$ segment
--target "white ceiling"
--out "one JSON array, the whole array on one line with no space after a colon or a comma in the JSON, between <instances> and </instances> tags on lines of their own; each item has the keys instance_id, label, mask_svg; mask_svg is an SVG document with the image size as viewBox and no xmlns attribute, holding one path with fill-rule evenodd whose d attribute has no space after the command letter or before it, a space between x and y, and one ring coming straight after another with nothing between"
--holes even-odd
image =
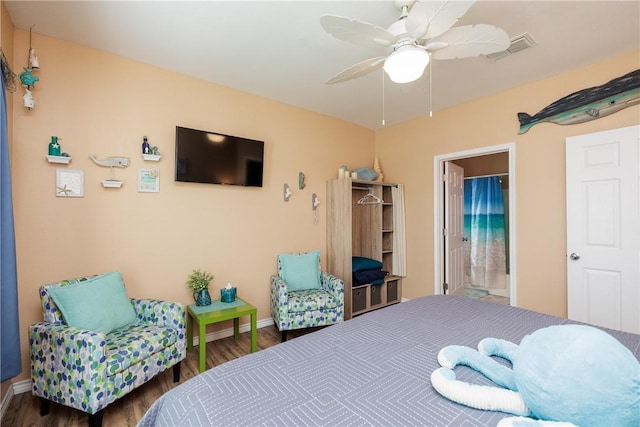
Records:
<instances>
[{"instance_id":1,"label":"white ceiling","mask_svg":"<svg viewBox=\"0 0 640 427\"><path fill-rule=\"evenodd\" d=\"M5 1L13 23L19 28L106 51L222 85L348 121L372 129L381 129L383 116L387 126L428 114L431 101L434 112L474 99L591 64L624 53L640 49L640 1L478 1L457 25L485 23L502 27L512 38L528 31L537 42L536 46L493 63L481 57L431 62L433 97L429 98L429 70L417 82L401 85L385 80L383 93L383 71L379 70L359 79L333 85L323 84L327 79L347 67L368 58L385 54L385 49L365 48L337 40L323 30L318 21L323 14L331 14L353 18L386 28L400 15L392 1L242 1ZM594 81L593 86L606 82Z\"/></svg>"}]
</instances>

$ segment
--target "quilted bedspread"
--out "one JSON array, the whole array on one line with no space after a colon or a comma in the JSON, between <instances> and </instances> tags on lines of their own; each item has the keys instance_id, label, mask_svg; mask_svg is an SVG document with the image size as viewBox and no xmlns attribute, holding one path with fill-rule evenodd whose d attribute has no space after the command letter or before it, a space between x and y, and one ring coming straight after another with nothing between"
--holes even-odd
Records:
<instances>
[{"instance_id":1,"label":"quilted bedspread","mask_svg":"<svg viewBox=\"0 0 640 427\"><path fill-rule=\"evenodd\" d=\"M472 409L452 402L439 395L431 386L430 375L438 367L437 352L446 345L457 344L475 347L483 337L496 337L519 343L524 335L546 326L575 322L513 307L453 296L428 296L391 306L245 356L211 369L169 391L154 403L140 421L138 426L357 426L475 426L494 425L508 414ZM635 354L640 358L640 335L607 330ZM489 385L490 381L467 367L456 367L456 376L463 381Z\"/></svg>"}]
</instances>

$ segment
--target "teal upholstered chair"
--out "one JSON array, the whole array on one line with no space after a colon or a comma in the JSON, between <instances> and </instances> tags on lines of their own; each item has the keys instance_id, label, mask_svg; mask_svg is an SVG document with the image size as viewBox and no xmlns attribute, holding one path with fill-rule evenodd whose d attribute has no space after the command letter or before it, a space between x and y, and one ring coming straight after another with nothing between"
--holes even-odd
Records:
<instances>
[{"instance_id":1,"label":"teal upholstered chair","mask_svg":"<svg viewBox=\"0 0 640 427\"><path fill-rule=\"evenodd\" d=\"M319 250L307 253L283 254L278 255L278 275L271 275L271 315L282 336L282 342L286 341L286 334L288 330L328 325L344 321L344 281L321 270Z\"/></svg>"},{"instance_id":2,"label":"teal upholstered chair","mask_svg":"<svg viewBox=\"0 0 640 427\"><path fill-rule=\"evenodd\" d=\"M178 383L180 375L180 362L186 356L185 307L177 303L148 299L128 299L121 276L117 271L101 275L67 280L42 286L39 290L44 321L29 327L32 394L40 398L40 414L47 415L51 401L89 413L89 425L101 425L103 408L173 365L173 380Z\"/></svg>"}]
</instances>

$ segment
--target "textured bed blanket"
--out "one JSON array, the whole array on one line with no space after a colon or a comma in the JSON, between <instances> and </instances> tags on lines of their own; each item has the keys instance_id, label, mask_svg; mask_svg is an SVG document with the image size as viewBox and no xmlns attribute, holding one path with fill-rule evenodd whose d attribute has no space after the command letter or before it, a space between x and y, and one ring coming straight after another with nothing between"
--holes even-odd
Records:
<instances>
[{"instance_id":1,"label":"textured bed blanket","mask_svg":"<svg viewBox=\"0 0 640 427\"><path fill-rule=\"evenodd\" d=\"M431 386L430 375L438 366L437 353L444 346L454 344L475 347L483 337L497 337L518 343L524 335L546 326L575 322L508 306L458 297L442 296L429 296L381 309L226 363L203 373L168 392L155 402L140 421L138 426L341 426L345 425L408 426L475 426L494 425L508 414L470 409L441 397ZM635 354L640 358L640 335L607 330ZM456 374L459 380L481 384L490 384L488 379L465 367L456 367Z\"/></svg>"}]
</instances>

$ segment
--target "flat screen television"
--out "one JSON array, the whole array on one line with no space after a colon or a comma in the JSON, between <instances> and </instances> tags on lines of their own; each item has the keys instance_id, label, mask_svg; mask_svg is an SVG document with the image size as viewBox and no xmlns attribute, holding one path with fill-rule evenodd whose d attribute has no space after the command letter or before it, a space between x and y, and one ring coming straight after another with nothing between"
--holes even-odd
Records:
<instances>
[{"instance_id":1,"label":"flat screen television","mask_svg":"<svg viewBox=\"0 0 640 427\"><path fill-rule=\"evenodd\" d=\"M252 187L262 187L263 177L264 142L256 140L176 126L175 152L176 156L176 171L175 180L181 182L188 182L233 185Z\"/></svg>"}]
</instances>

